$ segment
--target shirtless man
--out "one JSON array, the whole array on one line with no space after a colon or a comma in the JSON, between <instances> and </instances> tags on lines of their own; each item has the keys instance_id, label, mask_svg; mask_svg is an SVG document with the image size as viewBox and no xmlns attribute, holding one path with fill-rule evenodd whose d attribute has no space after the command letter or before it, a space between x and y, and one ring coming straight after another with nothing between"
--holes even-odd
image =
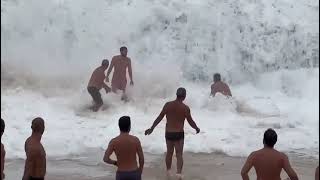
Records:
<instances>
[{"instance_id":1,"label":"shirtless man","mask_svg":"<svg viewBox=\"0 0 320 180\"><path fill-rule=\"evenodd\" d=\"M101 88L104 88L107 94L108 93L111 91L109 87L106 85L104 81L106 77L105 76L105 72L109 65L109 61L106 59L104 59L100 67L96 68L92 74L88 84L87 89L89 93L92 97L95 104L93 105L92 110L96 113L103 104L103 100L102 100L100 92L99 92Z\"/></svg>"},{"instance_id":2,"label":"shirtless man","mask_svg":"<svg viewBox=\"0 0 320 180\"><path fill-rule=\"evenodd\" d=\"M6 152L5 153L4 145L2 143L2 136L4 132L5 128L5 123L3 119L1 117L1 180L3 180L5 178L4 171L5 156Z\"/></svg>"},{"instance_id":3,"label":"shirtless man","mask_svg":"<svg viewBox=\"0 0 320 180\"><path fill-rule=\"evenodd\" d=\"M26 140L25 145L26 158L25 165L24 174L22 180L44 180L46 172L46 154L44 148L40 142L45 129L44 121L42 118L38 117L38 118L33 119L31 128L32 130L32 135Z\"/></svg>"},{"instance_id":4,"label":"shirtless man","mask_svg":"<svg viewBox=\"0 0 320 180\"><path fill-rule=\"evenodd\" d=\"M120 50L121 55L115 56L112 59L110 67L107 72L107 74L106 81L109 82L109 76L113 68L114 68L114 71L111 83L111 87L113 92L115 93L118 91L116 90L121 90L123 93L122 98L120 99L125 100L127 99L125 93L127 82L126 71L128 67L128 69L130 80L130 85L131 85L135 84L133 83L132 72L131 59L127 57L127 48L125 47L121 47Z\"/></svg>"},{"instance_id":5,"label":"shirtless man","mask_svg":"<svg viewBox=\"0 0 320 180\"><path fill-rule=\"evenodd\" d=\"M230 96L230 97L232 96L229 86L225 83L221 81L221 75L219 73L215 73L217 74L214 74L213 78L214 82L211 86L211 96L215 96L217 92L221 93L226 96Z\"/></svg>"},{"instance_id":6,"label":"shirtless man","mask_svg":"<svg viewBox=\"0 0 320 180\"><path fill-rule=\"evenodd\" d=\"M126 116L122 116L119 120L120 135L111 140L103 158L104 162L117 166L116 180L141 180L141 176L143 171L144 163L144 157L142 148L140 142L138 138L129 134L131 128L131 124L130 117ZM114 152L117 158L117 161L111 160L110 157L113 152ZM137 161L136 154L139 158L139 166L137 165Z\"/></svg>"},{"instance_id":7,"label":"shirtless man","mask_svg":"<svg viewBox=\"0 0 320 180\"><path fill-rule=\"evenodd\" d=\"M191 115L189 107L183 103L186 97L186 88L179 88L176 93L177 97L175 101L168 102L165 104L160 114L156 119L153 124L151 128L145 131L145 135L150 135L153 131L155 127L159 124L162 119L166 116L167 121L166 126L166 131L165 135L167 148L166 161L167 173L170 174L171 167L172 161L172 157L175 149L177 160L177 175L180 179L183 176L181 175L183 164L183 157L184 135L184 123L186 118L191 127L195 129L198 134L200 131L193 119Z\"/></svg>"},{"instance_id":8,"label":"shirtless man","mask_svg":"<svg viewBox=\"0 0 320 180\"><path fill-rule=\"evenodd\" d=\"M283 153L279 152L273 148L277 140L277 136L276 132L272 129L265 130L263 142L264 144L264 148L260 150L254 152L250 154L248 158L241 171L241 173L243 180L249 180L248 173L253 166L256 170L257 176L257 180L281 180L280 174L282 169L287 173L291 180L298 180L297 174L295 172L292 168L290 164L287 156Z\"/></svg>"}]
</instances>

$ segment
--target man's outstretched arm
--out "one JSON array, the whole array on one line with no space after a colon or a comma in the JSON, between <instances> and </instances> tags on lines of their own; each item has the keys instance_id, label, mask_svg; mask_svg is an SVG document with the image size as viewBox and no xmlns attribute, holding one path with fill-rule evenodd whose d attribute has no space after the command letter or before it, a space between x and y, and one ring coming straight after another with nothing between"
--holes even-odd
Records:
<instances>
[{"instance_id":1,"label":"man's outstretched arm","mask_svg":"<svg viewBox=\"0 0 320 180\"><path fill-rule=\"evenodd\" d=\"M103 88L105 89L106 93L112 92L111 91L111 89L107 84L103 83Z\"/></svg>"},{"instance_id":2,"label":"man's outstretched arm","mask_svg":"<svg viewBox=\"0 0 320 180\"><path fill-rule=\"evenodd\" d=\"M191 108L187 107L187 111L186 118L189 124L192 128L196 130L197 134L198 132L199 134L200 130L194 121L191 115L190 109Z\"/></svg>"},{"instance_id":3,"label":"man's outstretched arm","mask_svg":"<svg viewBox=\"0 0 320 180\"><path fill-rule=\"evenodd\" d=\"M108 69L106 77L106 81L109 82L109 76L111 72L114 67L114 63L115 59L114 56L111 61L110 67Z\"/></svg>"},{"instance_id":4,"label":"man's outstretched arm","mask_svg":"<svg viewBox=\"0 0 320 180\"><path fill-rule=\"evenodd\" d=\"M210 94L213 98L217 92L215 87L212 85L211 88L211 94Z\"/></svg>"},{"instance_id":5,"label":"man's outstretched arm","mask_svg":"<svg viewBox=\"0 0 320 180\"><path fill-rule=\"evenodd\" d=\"M228 96L231 96L232 98L232 94L229 86L227 84L227 92Z\"/></svg>"},{"instance_id":6,"label":"man's outstretched arm","mask_svg":"<svg viewBox=\"0 0 320 180\"><path fill-rule=\"evenodd\" d=\"M167 109L167 105L166 103L158 117L156 119L151 127L152 128L150 128L145 131L145 135L150 135L153 131L155 127L159 124L166 114Z\"/></svg>"},{"instance_id":7,"label":"man's outstretched arm","mask_svg":"<svg viewBox=\"0 0 320 180\"><path fill-rule=\"evenodd\" d=\"M133 85L132 69L131 60L130 58L129 58L128 70L130 79L130 84Z\"/></svg>"}]
</instances>

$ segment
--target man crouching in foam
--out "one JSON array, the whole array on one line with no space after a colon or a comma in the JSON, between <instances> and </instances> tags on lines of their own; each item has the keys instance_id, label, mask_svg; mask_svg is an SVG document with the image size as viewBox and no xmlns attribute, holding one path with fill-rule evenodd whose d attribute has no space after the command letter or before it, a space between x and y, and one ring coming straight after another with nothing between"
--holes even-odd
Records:
<instances>
[{"instance_id":1,"label":"man crouching in foam","mask_svg":"<svg viewBox=\"0 0 320 180\"><path fill-rule=\"evenodd\" d=\"M95 69L91 76L91 77L88 84L87 89L93 100L95 104L93 105L91 109L96 113L103 104L103 101L101 97L100 90L100 89L104 88L107 94L108 93L111 91L111 88L106 85L104 81L105 81L105 72L109 65L109 61L106 59L104 59L99 67Z\"/></svg>"}]
</instances>

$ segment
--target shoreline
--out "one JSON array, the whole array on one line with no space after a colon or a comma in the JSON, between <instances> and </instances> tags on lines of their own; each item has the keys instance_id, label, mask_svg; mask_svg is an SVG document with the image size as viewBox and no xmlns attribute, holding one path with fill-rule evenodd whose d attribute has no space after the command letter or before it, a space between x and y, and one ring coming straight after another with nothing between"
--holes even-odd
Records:
<instances>
[{"instance_id":1,"label":"shoreline","mask_svg":"<svg viewBox=\"0 0 320 180\"><path fill-rule=\"evenodd\" d=\"M106 164L102 162L103 151L99 150L99 152L89 152L79 156L62 159L60 158L53 159L47 158L47 171L46 180L115 180L114 176L116 171L115 167ZM241 179L240 171L246 159L245 157L233 157L218 153L194 153L184 152L184 163L183 172L184 180L232 180ZM151 180L174 180L178 178L168 178L166 175L166 170L164 161L165 155L163 154L160 155L145 153L145 166L142 179ZM319 163L317 159L297 157L299 156L289 156L290 162L296 172L300 180L314 180L315 170ZM24 165L24 160L20 159L6 159L5 169L6 179L13 180L20 180L22 176ZM255 171L253 167L250 172L250 179L256 179ZM172 172L175 172L176 166L176 159L173 157ZM283 170L281 176L283 180L288 178Z\"/></svg>"}]
</instances>

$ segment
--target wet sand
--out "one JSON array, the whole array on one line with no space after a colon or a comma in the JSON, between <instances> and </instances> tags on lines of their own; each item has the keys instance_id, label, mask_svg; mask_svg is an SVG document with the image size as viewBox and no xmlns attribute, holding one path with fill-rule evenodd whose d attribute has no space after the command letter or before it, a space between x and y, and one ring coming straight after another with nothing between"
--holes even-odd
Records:
<instances>
[{"instance_id":1,"label":"wet sand","mask_svg":"<svg viewBox=\"0 0 320 180\"><path fill-rule=\"evenodd\" d=\"M112 166L104 164L101 160L103 155L102 151L97 152L89 152L80 156L74 156L67 159L49 158L48 159L46 180L115 180L114 176L116 169ZM184 176L184 180L241 180L240 171L245 159L240 157L232 157L221 154L184 153L184 167L183 172ZM167 178L166 173L164 159L164 155L159 155L145 154L145 167L143 175L143 179L148 180L174 180L178 178ZM300 180L314 180L315 169L318 165L318 160L310 158L295 157L289 157L292 164L298 175ZM7 160L5 168L6 178L8 180L21 180L22 174L23 172L24 160ZM254 180L256 177L253 168L250 172L250 179ZM283 180L287 178L286 174L283 171L282 176ZM175 171L175 159L174 157L173 166L174 173Z\"/></svg>"}]
</instances>

